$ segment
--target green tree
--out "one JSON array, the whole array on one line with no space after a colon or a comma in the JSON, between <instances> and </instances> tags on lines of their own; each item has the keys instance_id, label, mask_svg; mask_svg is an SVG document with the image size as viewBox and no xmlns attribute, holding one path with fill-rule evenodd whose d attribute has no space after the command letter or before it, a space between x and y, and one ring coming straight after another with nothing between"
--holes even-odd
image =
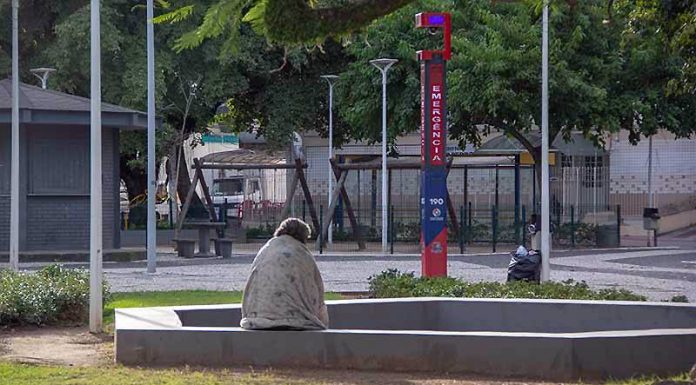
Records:
<instances>
[{"instance_id":1,"label":"green tree","mask_svg":"<svg viewBox=\"0 0 696 385\"><path fill-rule=\"evenodd\" d=\"M181 22L197 12L205 13L198 26L180 37L175 46L179 50L195 47L206 39L223 36L225 41L224 50L234 50L239 38L239 26L243 21L251 23L256 31L272 42L286 44L299 44L309 42L320 42L329 36L339 36L362 28L377 18L389 14L414 0L217 0L206 5L199 2L188 2L159 17L159 22Z\"/></svg>"},{"instance_id":2,"label":"green tree","mask_svg":"<svg viewBox=\"0 0 696 385\"><path fill-rule=\"evenodd\" d=\"M676 70L668 84L667 91L676 94L683 93L692 95L696 93L696 3L691 0L615 0L619 12L627 14L626 28L624 34L626 44L630 47L635 48L646 43L655 44L654 48L659 52L662 58L672 62Z\"/></svg>"},{"instance_id":3,"label":"green tree","mask_svg":"<svg viewBox=\"0 0 696 385\"><path fill-rule=\"evenodd\" d=\"M500 130L518 139L540 163L540 150L522 134L537 129L540 123L541 79L541 29L537 3L492 3L486 0L450 1L422 0L407 6L373 23L360 35L355 37L347 49L356 59L341 76L349 86L339 86L340 112L351 131L345 136L374 142L379 141L380 108L379 77L377 71L366 64L368 60L377 57L393 57L401 60L389 74L389 140L418 129L420 120L419 67L414 54L416 50L428 48L442 40L413 28L413 15L423 9L451 12L453 25L452 47L454 55L448 65L448 99L450 139L462 143L479 143L483 135L495 130ZM581 130L589 137L601 142L603 132L619 130L620 125L619 114L612 100L616 97L612 84L621 73L620 25L603 23L607 10L601 0L588 0L571 4L560 2L553 6L550 19L550 137L569 135L572 130Z\"/></svg>"}]
</instances>

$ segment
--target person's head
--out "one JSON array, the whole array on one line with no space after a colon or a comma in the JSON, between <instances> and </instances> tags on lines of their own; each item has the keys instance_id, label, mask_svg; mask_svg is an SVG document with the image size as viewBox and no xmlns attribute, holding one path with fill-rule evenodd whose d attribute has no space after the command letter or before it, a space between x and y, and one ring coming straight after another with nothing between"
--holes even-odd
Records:
<instances>
[{"instance_id":1,"label":"person's head","mask_svg":"<svg viewBox=\"0 0 696 385\"><path fill-rule=\"evenodd\" d=\"M308 224L301 220L297 218L289 218L280 223L274 234L274 237L278 237L282 235L288 235L294 238L303 243L305 243L309 238L311 234L311 229Z\"/></svg>"}]
</instances>

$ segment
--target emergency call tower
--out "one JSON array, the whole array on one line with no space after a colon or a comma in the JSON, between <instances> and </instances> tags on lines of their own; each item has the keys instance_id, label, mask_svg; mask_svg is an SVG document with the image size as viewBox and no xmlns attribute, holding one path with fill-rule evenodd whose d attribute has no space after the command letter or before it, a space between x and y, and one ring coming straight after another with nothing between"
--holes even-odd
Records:
<instances>
[{"instance_id":1,"label":"emergency call tower","mask_svg":"<svg viewBox=\"0 0 696 385\"><path fill-rule=\"evenodd\" d=\"M447 276L447 191L446 148L447 128L446 89L446 62L451 57L451 19L449 13L418 13L416 17L416 28L425 28L434 34L442 33L444 42L443 50L422 50L417 52L421 70L421 189L420 194L421 224L421 251L422 277Z\"/></svg>"}]
</instances>

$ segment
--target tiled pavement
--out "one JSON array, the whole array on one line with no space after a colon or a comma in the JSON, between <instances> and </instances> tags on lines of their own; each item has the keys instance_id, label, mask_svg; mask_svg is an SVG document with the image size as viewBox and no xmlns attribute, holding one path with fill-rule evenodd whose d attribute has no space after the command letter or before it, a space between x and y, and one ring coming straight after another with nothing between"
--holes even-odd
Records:
<instances>
[{"instance_id":1,"label":"tiled pavement","mask_svg":"<svg viewBox=\"0 0 696 385\"><path fill-rule=\"evenodd\" d=\"M682 233L663 237L661 248L628 248L608 250L577 250L555 251L551 261L551 278L558 281L570 279L585 281L594 288L625 288L647 296L654 300L664 300L676 295L685 295L692 301L696 301L696 235L687 231L685 237ZM104 266L107 279L115 291L169 290L182 289L238 290L243 288L253 256L252 252L240 254L229 260L213 259L182 260L164 248L158 256L158 268L155 274L145 274L145 262L116 263L106 262ZM396 268L402 271L420 271L420 262L417 254L399 254L383 256L378 253L367 253L359 255L354 253L332 252L317 257L318 265L322 273L326 289L330 291L363 291L367 289L367 277L389 268ZM506 276L506 269L510 256L506 253L481 253L464 255L451 255L449 259L449 275L472 281L503 281ZM41 264L24 264L22 268L37 269Z\"/></svg>"}]
</instances>

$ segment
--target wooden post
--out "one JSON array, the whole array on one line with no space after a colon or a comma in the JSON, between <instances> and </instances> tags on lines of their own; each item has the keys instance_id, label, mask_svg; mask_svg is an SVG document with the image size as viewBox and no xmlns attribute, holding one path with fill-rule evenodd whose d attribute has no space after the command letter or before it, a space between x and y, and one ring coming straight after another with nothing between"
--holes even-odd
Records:
<instances>
[{"instance_id":1,"label":"wooden post","mask_svg":"<svg viewBox=\"0 0 696 385\"><path fill-rule=\"evenodd\" d=\"M327 239L328 229L332 221L338 201L338 197L345 182L347 176L347 172L344 172L340 177L335 188L331 195L331 203L322 220L321 236L318 238L318 242L322 243Z\"/></svg>"},{"instance_id":2,"label":"wooden post","mask_svg":"<svg viewBox=\"0 0 696 385\"><path fill-rule=\"evenodd\" d=\"M289 193L286 199L286 202L281 213L280 218L281 220L285 219L288 215L296 190L298 183L298 179L297 172L295 172L292 179L291 186Z\"/></svg>"},{"instance_id":3,"label":"wooden post","mask_svg":"<svg viewBox=\"0 0 696 385\"><path fill-rule=\"evenodd\" d=\"M214 204L210 195L208 187L206 182L202 173L200 161L197 157L193 159L195 171L199 176L199 181L201 185L206 203L207 203L209 215L212 222L216 222L217 220L214 208Z\"/></svg>"},{"instance_id":4,"label":"wooden post","mask_svg":"<svg viewBox=\"0 0 696 385\"><path fill-rule=\"evenodd\" d=\"M358 244L359 250L365 250L366 246L363 238L362 237L357 219L353 210L351 202L344 185L341 185L341 193L349 218L353 230L353 234ZM340 179L342 173L337 167L335 162L336 161L332 159L330 163L337 181ZM348 169L342 172L348 174Z\"/></svg>"},{"instance_id":5,"label":"wooden post","mask_svg":"<svg viewBox=\"0 0 696 385\"><path fill-rule=\"evenodd\" d=\"M305 200L309 208L312 219L313 224L318 231L320 228L320 226L318 218L311 195L304 173L302 161L299 159L295 159L296 168L296 172L305 197Z\"/></svg>"},{"instance_id":6,"label":"wooden post","mask_svg":"<svg viewBox=\"0 0 696 385\"><path fill-rule=\"evenodd\" d=\"M190 188L188 192L181 212L177 219L177 223L176 228L175 235L177 238L181 229L191 203L195 189L199 179L199 174L194 172L194 177Z\"/></svg>"}]
</instances>

